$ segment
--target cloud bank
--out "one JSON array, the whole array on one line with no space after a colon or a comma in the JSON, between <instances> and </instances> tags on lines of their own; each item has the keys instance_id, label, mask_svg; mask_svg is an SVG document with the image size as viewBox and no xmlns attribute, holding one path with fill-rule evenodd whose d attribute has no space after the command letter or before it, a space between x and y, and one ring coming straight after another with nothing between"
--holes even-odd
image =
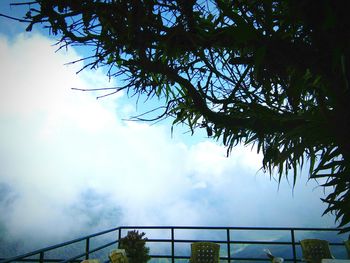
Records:
<instances>
[{"instance_id":1,"label":"cloud bank","mask_svg":"<svg viewBox=\"0 0 350 263\"><path fill-rule=\"evenodd\" d=\"M71 88L85 88L108 87L117 84L108 80L102 71L86 71L75 75L82 65L63 66L68 62L78 59L79 55L72 49L64 53L55 53L52 41L38 34L19 36L11 41L4 36L0 37L1 100L0 107L0 230L6 234L4 240L32 240L23 246L29 250L120 225L135 225L286 226L333 226L334 220L331 216L320 217L325 207L318 198L324 196L323 189L313 182L307 182L305 175L299 178L295 190L285 180L280 186L268 176L258 171L261 165L261 157L240 145L234 149L231 156L227 159L225 149L211 141L203 139L191 144L185 143L175 134L175 139L171 137L170 127L160 124L152 126L144 123L123 122L122 118L134 112L134 108L123 93L98 101L93 93L72 92Z\"/></svg>"}]
</instances>

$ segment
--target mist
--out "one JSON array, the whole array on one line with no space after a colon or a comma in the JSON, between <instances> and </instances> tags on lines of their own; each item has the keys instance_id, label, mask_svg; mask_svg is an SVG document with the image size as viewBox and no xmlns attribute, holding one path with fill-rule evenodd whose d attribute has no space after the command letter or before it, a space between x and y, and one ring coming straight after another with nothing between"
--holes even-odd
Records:
<instances>
[{"instance_id":1,"label":"mist","mask_svg":"<svg viewBox=\"0 0 350 263\"><path fill-rule=\"evenodd\" d=\"M63 65L82 57L72 48L65 52L55 52L54 41L37 33L29 35L21 34L11 40L4 36L0 36L0 67L2 76L0 112L0 166L0 242L6 246L18 246L16 254L121 225L169 225L220 226L334 227L334 216L321 216L326 207L320 200L326 193L315 181L308 181L305 171L298 179L294 190L291 183L284 179L280 185L275 179L260 171L262 157L249 147L237 146L227 159L225 148L217 143L202 136L183 141L183 128L176 128L172 137L168 124L160 123L156 124L122 121L137 112L134 104L122 93L96 101L96 94L73 91L72 88L86 89L116 86L118 80L109 80L102 70L86 71L76 74L83 64Z\"/></svg>"}]
</instances>

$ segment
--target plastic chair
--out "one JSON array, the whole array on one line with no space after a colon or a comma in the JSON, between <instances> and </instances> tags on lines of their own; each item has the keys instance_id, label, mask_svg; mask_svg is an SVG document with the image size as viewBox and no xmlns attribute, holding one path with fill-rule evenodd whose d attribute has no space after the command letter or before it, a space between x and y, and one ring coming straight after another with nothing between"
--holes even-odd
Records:
<instances>
[{"instance_id":1,"label":"plastic chair","mask_svg":"<svg viewBox=\"0 0 350 263\"><path fill-rule=\"evenodd\" d=\"M348 257L350 260L350 240L346 240L348 241L344 241L345 246L347 251Z\"/></svg>"},{"instance_id":2,"label":"plastic chair","mask_svg":"<svg viewBox=\"0 0 350 263\"><path fill-rule=\"evenodd\" d=\"M88 259L81 261L81 263L99 263L101 262L97 259Z\"/></svg>"},{"instance_id":3,"label":"plastic chair","mask_svg":"<svg viewBox=\"0 0 350 263\"><path fill-rule=\"evenodd\" d=\"M220 245L215 243L209 242L196 242L191 244L191 255L190 262L193 263L218 263L219 259Z\"/></svg>"},{"instance_id":4,"label":"plastic chair","mask_svg":"<svg viewBox=\"0 0 350 263\"><path fill-rule=\"evenodd\" d=\"M110 252L108 256L111 263L128 263L128 259L126 255L125 249L115 249Z\"/></svg>"},{"instance_id":5,"label":"plastic chair","mask_svg":"<svg viewBox=\"0 0 350 263\"><path fill-rule=\"evenodd\" d=\"M323 259L330 259L334 258L331 253L329 246L329 244L326 240L314 239L305 239L300 241L301 247L302 248L303 260L310 263L321 263L322 258Z\"/></svg>"}]
</instances>

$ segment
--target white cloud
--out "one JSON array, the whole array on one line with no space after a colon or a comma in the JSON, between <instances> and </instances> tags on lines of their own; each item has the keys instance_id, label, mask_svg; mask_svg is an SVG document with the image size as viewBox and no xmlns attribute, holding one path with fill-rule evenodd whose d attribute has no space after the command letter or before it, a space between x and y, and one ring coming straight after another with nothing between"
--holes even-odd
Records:
<instances>
[{"instance_id":1,"label":"white cloud","mask_svg":"<svg viewBox=\"0 0 350 263\"><path fill-rule=\"evenodd\" d=\"M321 189L314 190L310 184L305 187L305 178L299 181L293 198L291 187L284 182L277 192L277 183L257 172L262 158L244 147L234 148L231 156L226 159L226 150L210 141L205 141L189 146L180 141L171 139L169 127L158 125L150 126L144 123L122 122L120 117L134 107L126 104L122 95L96 100L93 94L74 91L70 88L92 88L113 86L101 71L74 74L82 65L62 66L67 62L77 59L78 55L72 49L67 53L54 53L55 47L50 46L53 42L39 35L26 36L21 35L10 43L5 37L0 37L0 67L2 74L0 113L0 161L1 167L0 182L9 186L14 197L1 214L0 221L5 222L11 237L29 237L35 231L42 230L38 239L52 242L122 224L137 225L178 225L315 226L330 225L333 221L332 217L319 218L324 208L319 200Z\"/></svg>"}]
</instances>

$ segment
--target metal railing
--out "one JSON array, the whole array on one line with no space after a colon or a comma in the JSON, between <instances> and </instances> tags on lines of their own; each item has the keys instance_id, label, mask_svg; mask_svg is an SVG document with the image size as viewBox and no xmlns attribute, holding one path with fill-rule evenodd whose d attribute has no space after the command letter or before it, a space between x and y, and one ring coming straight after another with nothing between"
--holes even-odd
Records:
<instances>
[{"instance_id":1,"label":"metal railing","mask_svg":"<svg viewBox=\"0 0 350 263\"><path fill-rule=\"evenodd\" d=\"M160 259L166 260L173 263L180 261L188 260L190 255L189 251L190 243L199 241L214 242L220 244L220 260L223 262L258 262L267 261L266 257L262 252L262 247L269 248L274 251L273 247L283 247L283 250L290 250L290 255L284 256L286 262L301 262L300 247L300 240L304 238L314 238L316 233L338 233L340 229L328 228L288 228L284 227L280 228L262 227L204 227L182 226L122 226L90 235L52 246L21 255L9 258L0 258L0 263L15 262L59 262L63 263L70 262L79 262L84 259L88 259L97 252L107 249L111 250L117 247L117 244L122 237L126 235L128 230L141 230L146 233L147 239L147 245L151 248L150 255L153 261ZM50 252L79 243L84 242L84 246L72 256L58 257L54 258L47 256ZM103 237L108 234L113 234L112 240L105 241L92 248L90 241L95 238L99 237ZM331 246L339 247L344 246L341 235L337 241L328 240ZM108 262L108 252L100 253L103 258L98 258L103 262ZM249 252L246 248L257 246L254 252L256 255L251 252L246 256ZM162 246L165 247L163 253L157 252L157 248ZM256 238L257 234L261 236L264 231L266 236L262 238ZM161 235L160 239L155 237Z\"/></svg>"}]
</instances>

